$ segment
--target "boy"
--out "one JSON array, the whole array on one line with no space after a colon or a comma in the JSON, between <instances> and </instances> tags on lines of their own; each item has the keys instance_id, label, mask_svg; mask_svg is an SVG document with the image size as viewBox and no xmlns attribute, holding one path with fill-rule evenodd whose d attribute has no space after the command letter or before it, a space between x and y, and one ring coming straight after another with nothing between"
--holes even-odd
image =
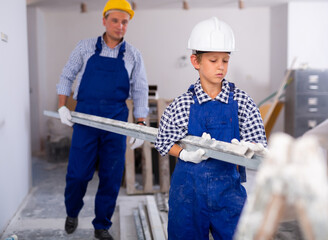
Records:
<instances>
[{"instance_id":1,"label":"boy","mask_svg":"<svg viewBox=\"0 0 328 240\"><path fill-rule=\"evenodd\" d=\"M239 166L239 172L236 165L210 158L206 160L205 152L202 148L195 151L187 151L175 143L187 135L201 136L227 142L235 139L267 145L262 119L258 109L253 101L246 93L224 79L226 75L231 52L235 50L235 44L233 32L227 24L214 17L196 24L189 39L188 48L192 50L192 54L190 58L192 64L199 73L199 80L189 88L187 92L174 100L163 113L155 146L158 151L163 155L168 153L179 158L172 177L170 192L169 205L168 235L170 240L179 239L197 240L208 239L210 230L215 239L232 239L241 212L246 198L245 188L241 185L241 181L246 181L245 169Z\"/></svg>"}]
</instances>

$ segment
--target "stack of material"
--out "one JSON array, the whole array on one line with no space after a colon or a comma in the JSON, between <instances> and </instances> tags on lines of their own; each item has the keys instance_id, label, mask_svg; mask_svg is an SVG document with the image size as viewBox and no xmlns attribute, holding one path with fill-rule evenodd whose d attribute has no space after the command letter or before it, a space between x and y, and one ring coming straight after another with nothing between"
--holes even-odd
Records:
<instances>
[{"instance_id":1,"label":"stack of material","mask_svg":"<svg viewBox=\"0 0 328 240\"><path fill-rule=\"evenodd\" d=\"M146 196L146 203L144 204L139 203L138 207L133 210L134 219L135 223L138 240L167 240L167 209L164 197L162 193L157 193L156 195L157 205L154 196Z\"/></svg>"},{"instance_id":2,"label":"stack of material","mask_svg":"<svg viewBox=\"0 0 328 240\"><path fill-rule=\"evenodd\" d=\"M120 228L119 232L121 240L167 240L167 215L168 209L167 205L168 199L167 195L162 193L158 193L155 195L141 195L125 197L120 197L119 202L119 222Z\"/></svg>"}]
</instances>

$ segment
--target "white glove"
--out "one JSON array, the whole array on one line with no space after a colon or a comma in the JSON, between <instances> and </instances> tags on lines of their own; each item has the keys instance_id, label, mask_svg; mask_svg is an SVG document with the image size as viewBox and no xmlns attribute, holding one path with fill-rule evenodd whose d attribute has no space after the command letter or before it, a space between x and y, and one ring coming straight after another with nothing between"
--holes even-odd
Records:
<instances>
[{"instance_id":1,"label":"white glove","mask_svg":"<svg viewBox=\"0 0 328 240\"><path fill-rule=\"evenodd\" d=\"M207 140L210 140L211 138L210 134L206 133L207 132L204 132L201 137ZM215 138L211 139L214 140L214 139Z\"/></svg>"},{"instance_id":2,"label":"white glove","mask_svg":"<svg viewBox=\"0 0 328 240\"><path fill-rule=\"evenodd\" d=\"M180 152L179 157L180 159L187 162L200 163L202 161L207 159L209 157L204 156L205 152L205 150L201 149L199 149L195 151L190 151L190 152L184 149Z\"/></svg>"},{"instance_id":3,"label":"white glove","mask_svg":"<svg viewBox=\"0 0 328 240\"><path fill-rule=\"evenodd\" d=\"M236 139L232 139L231 142L232 144L241 145L247 147L251 150L256 154L261 156L265 156L268 152L268 150L260 143L255 143L247 142L243 140L240 141L240 142Z\"/></svg>"},{"instance_id":4,"label":"white glove","mask_svg":"<svg viewBox=\"0 0 328 240\"><path fill-rule=\"evenodd\" d=\"M195 151L188 151L184 149L180 152L179 157L180 159L187 162L199 163L204 160L208 159L208 157L204 156L205 152L205 150L201 149L199 149ZM201 137L207 140L211 139L211 138L210 134L204 132Z\"/></svg>"},{"instance_id":5,"label":"white glove","mask_svg":"<svg viewBox=\"0 0 328 240\"><path fill-rule=\"evenodd\" d=\"M135 138L133 137L131 137L129 143L132 144L130 148L133 150L136 148L140 147L144 142L144 140Z\"/></svg>"},{"instance_id":6,"label":"white glove","mask_svg":"<svg viewBox=\"0 0 328 240\"><path fill-rule=\"evenodd\" d=\"M72 117L70 112L68 108L65 106L63 106L59 108L58 111L60 118L60 119L62 123L67 125L71 127L74 123L71 121Z\"/></svg>"}]
</instances>

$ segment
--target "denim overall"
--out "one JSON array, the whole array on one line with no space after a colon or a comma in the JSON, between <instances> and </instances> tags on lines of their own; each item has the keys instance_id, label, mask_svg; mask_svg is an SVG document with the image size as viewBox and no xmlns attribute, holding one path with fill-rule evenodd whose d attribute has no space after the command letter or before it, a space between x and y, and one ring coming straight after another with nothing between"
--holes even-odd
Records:
<instances>
[{"instance_id":1,"label":"denim overall","mask_svg":"<svg viewBox=\"0 0 328 240\"><path fill-rule=\"evenodd\" d=\"M77 217L84 204L83 200L87 187L88 182L92 179L96 166L96 162L99 161L98 169L99 184L95 199L95 218L92 223L95 229L108 229L112 226L111 218L114 211L117 197L119 191L124 168L126 144L126 136L78 124L74 124L74 128L67 172L66 179L65 200L67 215L71 217ZM102 48L101 37L98 37L95 53L89 58L80 84L77 101L76 111L79 112L123 121L127 121L128 115L128 109L125 102L129 95L129 78L128 73L125 67L123 58L125 50L125 42L120 46L118 57L114 58L100 56Z\"/></svg>"},{"instance_id":2,"label":"denim overall","mask_svg":"<svg viewBox=\"0 0 328 240\"><path fill-rule=\"evenodd\" d=\"M185 240L202 240L209 239L209 229L215 240L221 239L226 240L232 239L240 215L247 196L244 187L240 184L241 180L236 165L215 159L210 158L200 163L196 164L179 159L174 171L171 184L169 202L169 215L168 230L169 240L174 240L178 239ZM233 93L234 85L230 83L230 91L228 104L217 101L209 101L200 105L195 94L192 96L195 103L191 105L188 129L188 135L201 136L203 132L209 133L211 137L221 141L229 142L234 138L239 139L238 108L238 103L233 100ZM193 85L188 89L194 92Z\"/></svg>"}]
</instances>

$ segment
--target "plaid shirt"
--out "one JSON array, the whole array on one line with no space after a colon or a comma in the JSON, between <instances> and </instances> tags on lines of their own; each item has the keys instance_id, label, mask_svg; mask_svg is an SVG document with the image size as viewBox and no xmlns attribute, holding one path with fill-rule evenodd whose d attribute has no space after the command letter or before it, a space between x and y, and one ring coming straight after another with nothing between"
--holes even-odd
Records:
<instances>
[{"instance_id":1,"label":"plaid shirt","mask_svg":"<svg viewBox=\"0 0 328 240\"><path fill-rule=\"evenodd\" d=\"M189 91L178 97L167 107L162 116L156 141L155 146L161 155L166 155L174 144L186 136L188 132L188 128L190 107L194 102L192 97L193 93ZM252 98L247 95L247 93L241 90L236 87L234 91L234 98L238 103L238 113L240 137L243 140L250 142L261 143L265 146L267 146L266 137L262 119L258 109ZM222 82L222 91L215 97L214 101L220 101L224 103L228 103L230 87L228 81L224 79ZM199 103L202 104L212 100L204 91L200 83L200 79L195 83L194 90Z\"/></svg>"}]
</instances>

